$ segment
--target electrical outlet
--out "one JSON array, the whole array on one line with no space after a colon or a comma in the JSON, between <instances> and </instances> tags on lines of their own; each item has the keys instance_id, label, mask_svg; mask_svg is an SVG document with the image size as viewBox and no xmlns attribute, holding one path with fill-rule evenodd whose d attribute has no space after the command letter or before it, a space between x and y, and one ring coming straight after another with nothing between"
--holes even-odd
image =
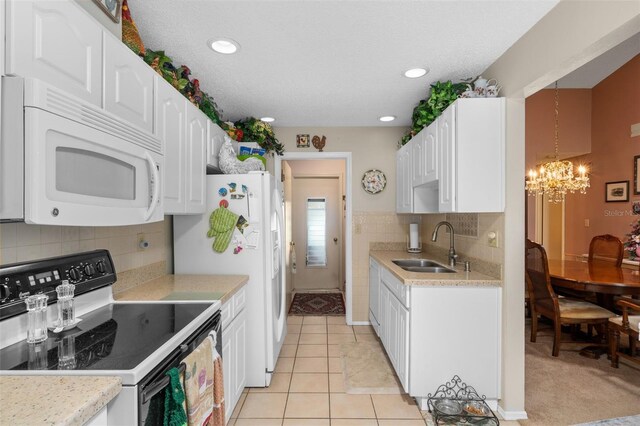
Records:
<instances>
[{"instance_id":1,"label":"electrical outlet","mask_svg":"<svg viewBox=\"0 0 640 426\"><path fill-rule=\"evenodd\" d=\"M488 245L491 247L498 247L498 235L496 231L489 231L487 235L488 241Z\"/></svg>"},{"instance_id":2,"label":"electrical outlet","mask_svg":"<svg viewBox=\"0 0 640 426\"><path fill-rule=\"evenodd\" d=\"M590 220L588 219L584 219L584 227L588 227L587 228L590 226Z\"/></svg>"},{"instance_id":3,"label":"electrical outlet","mask_svg":"<svg viewBox=\"0 0 640 426\"><path fill-rule=\"evenodd\" d=\"M356 224L355 227L355 234L361 234L362 230L361 229L361 224Z\"/></svg>"}]
</instances>

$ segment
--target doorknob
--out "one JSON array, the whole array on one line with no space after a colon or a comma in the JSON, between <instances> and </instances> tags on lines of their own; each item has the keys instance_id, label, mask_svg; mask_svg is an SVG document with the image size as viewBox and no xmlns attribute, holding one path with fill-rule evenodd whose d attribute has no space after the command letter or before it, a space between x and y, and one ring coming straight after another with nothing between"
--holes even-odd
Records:
<instances>
[{"instance_id":1,"label":"doorknob","mask_svg":"<svg viewBox=\"0 0 640 426\"><path fill-rule=\"evenodd\" d=\"M336 243L337 245L338 238L336 237L333 238L334 243Z\"/></svg>"}]
</instances>

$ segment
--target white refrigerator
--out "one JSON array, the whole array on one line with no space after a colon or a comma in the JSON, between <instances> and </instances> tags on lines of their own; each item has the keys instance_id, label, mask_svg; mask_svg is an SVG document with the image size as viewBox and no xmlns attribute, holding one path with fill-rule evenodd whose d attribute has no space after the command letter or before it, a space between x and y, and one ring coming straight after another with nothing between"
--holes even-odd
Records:
<instances>
[{"instance_id":1,"label":"white refrigerator","mask_svg":"<svg viewBox=\"0 0 640 426\"><path fill-rule=\"evenodd\" d=\"M280 183L267 172L252 172L248 174L232 175L209 175L206 182L207 200L207 209L204 215L174 216L174 266L176 274L234 274L249 275L246 291L247 296L246 387L264 387L269 385L286 333L284 246L283 200ZM214 218L215 225L210 225L210 217L215 210L222 207L228 209L224 213L224 223ZM233 222L230 240L227 231L219 232ZM230 221L228 212L234 213ZM216 231L209 232L212 226Z\"/></svg>"}]
</instances>

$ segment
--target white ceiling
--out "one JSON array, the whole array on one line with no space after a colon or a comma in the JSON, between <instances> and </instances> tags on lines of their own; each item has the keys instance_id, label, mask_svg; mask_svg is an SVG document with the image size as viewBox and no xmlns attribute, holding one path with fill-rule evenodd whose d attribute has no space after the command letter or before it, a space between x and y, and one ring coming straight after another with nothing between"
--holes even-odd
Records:
<instances>
[{"instance_id":1,"label":"white ceiling","mask_svg":"<svg viewBox=\"0 0 640 426\"><path fill-rule=\"evenodd\" d=\"M323 1L307 0L285 1L199 0L129 0L129 6L146 46L155 50L164 49L177 65L186 64L200 81L202 89L214 97L226 119L236 120L248 116L272 116L276 118L275 126L402 126L410 124L412 110L419 100L427 96L428 85L433 82L451 79L455 81L480 74L552 8L559 0L509 0L505 1L411 0L368 1L360 0ZM238 42L242 48L234 55L220 55L209 49L206 41L217 37L230 38ZM407 79L401 74L412 67L429 67L427 76L417 79ZM390 123L380 123L377 118L383 115L395 115L399 119Z\"/></svg>"}]
</instances>

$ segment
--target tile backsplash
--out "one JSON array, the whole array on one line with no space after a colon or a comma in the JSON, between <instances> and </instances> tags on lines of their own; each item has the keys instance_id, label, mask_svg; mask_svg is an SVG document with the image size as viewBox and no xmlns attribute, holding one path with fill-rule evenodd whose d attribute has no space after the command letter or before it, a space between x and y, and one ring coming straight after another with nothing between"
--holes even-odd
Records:
<instances>
[{"instance_id":1,"label":"tile backsplash","mask_svg":"<svg viewBox=\"0 0 640 426\"><path fill-rule=\"evenodd\" d=\"M97 249L108 249L112 256L117 271L121 272L167 260L168 243L166 236L170 231L170 219L164 221L141 225L109 227L44 226L21 223L6 223L0 224L0 264L4 264L69 254ZM149 242L149 247L144 249L138 247L141 238Z\"/></svg>"}]
</instances>

